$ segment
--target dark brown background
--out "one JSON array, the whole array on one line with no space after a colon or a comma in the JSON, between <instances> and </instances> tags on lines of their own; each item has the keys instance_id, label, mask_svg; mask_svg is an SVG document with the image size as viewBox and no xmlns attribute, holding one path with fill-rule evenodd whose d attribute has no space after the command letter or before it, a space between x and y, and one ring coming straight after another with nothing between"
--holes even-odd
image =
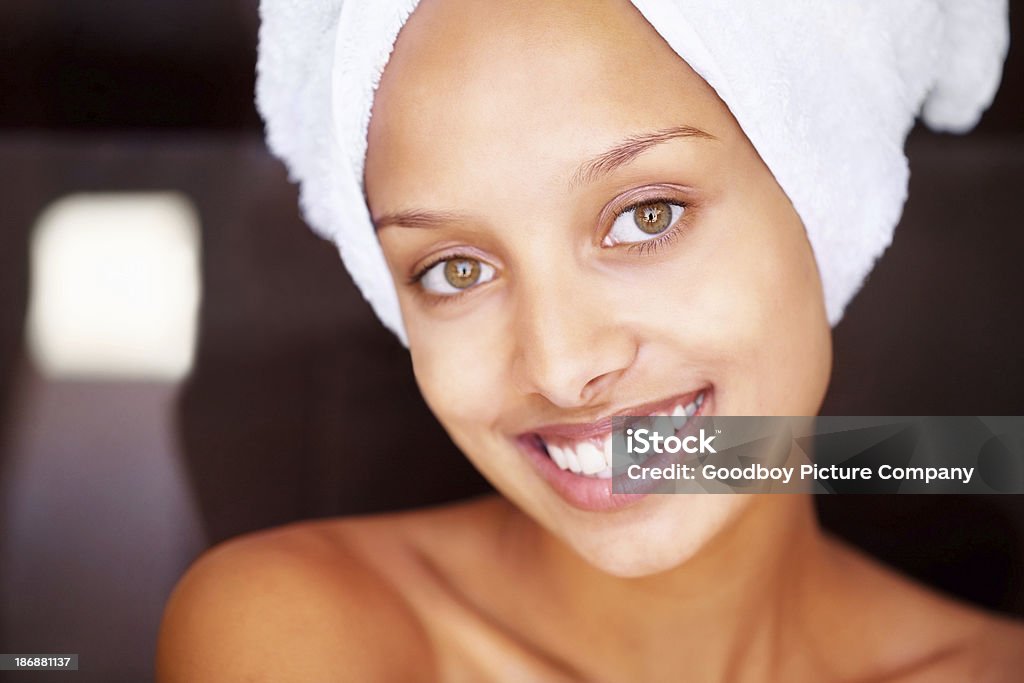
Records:
<instances>
[{"instance_id":1,"label":"dark brown background","mask_svg":"<svg viewBox=\"0 0 1024 683\"><path fill-rule=\"evenodd\" d=\"M43 207L64 194L81 191L177 189L189 195L201 211L204 295L197 366L180 397L177 416L183 453L209 541L300 518L393 509L449 500L488 489L451 445L419 399L406 352L381 328L355 291L332 247L310 235L298 216L295 190L263 148L252 96L257 18L252 1L155 0L0 2L0 379L0 440L24 418L15 378L31 376L22 345L29 229ZM911 198L893 244L835 331L835 372L823 413L879 415L1024 414L1024 280L1019 266L1024 247L1020 202L1024 169L1024 51L1019 41L1012 48L1001 93L977 132L961 139L916 131L909 146L912 167ZM820 499L821 516L832 529L917 577L986 606L1024 615L1024 501L1019 497L913 497ZM1020 35L1023 14L1018 7L1012 21ZM41 652L59 646L38 642ZM0 634L11 645L17 634Z\"/></svg>"}]
</instances>

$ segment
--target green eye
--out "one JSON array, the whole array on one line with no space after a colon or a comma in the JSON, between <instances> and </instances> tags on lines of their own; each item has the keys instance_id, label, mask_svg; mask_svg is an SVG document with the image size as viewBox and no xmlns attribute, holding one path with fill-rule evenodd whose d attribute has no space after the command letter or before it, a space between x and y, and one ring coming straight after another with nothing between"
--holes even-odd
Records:
<instances>
[{"instance_id":1,"label":"green eye","mask_svg":"<svg viewBox=\"0 0 1024 683\"><path fill-rule=\"evenodd\" d=\"M458 289L465 289L474 285L480 279L481 271L481 266L480 262L474 259L454 259L445 262L444 273L445 279L449 285Z\"/></svg>"},{"instance_id":2,"label":"green eye","mask_svg":"<svg viewBox=\"0 0 1024 683\"><path fill-rule=\"evenodd\" d=\"M637 243L651 240L665 233L677 223L685 212L685 205L661 200L654 200L635 205L623 211L617 217L602 244L607 247L623 244Z\"/></svg>"},{"instance_id":3,"label":"green eye","mask_svg":"<svg viewBox=\"0 0 1024 683\"><path fill-rule=\"evenodd\" d=\"M478 259L463 257L453 257L438 262L425 271L419 279L420 286L426 291L440 295L450 296L490 281L494 278L495 272L494 267Z\"/></svg>"},{"instance_id":4,"label":"green eye","mask_svg":"<svg viewBox=\"0 0 1024 683\"><path fill-rule=\"evenodd\" d=\"M654 202L635 207L632 211L636 226L645 233L651 235L658 235L672 225L672 208L667 202Z\"/></svg>"}]
</instances>

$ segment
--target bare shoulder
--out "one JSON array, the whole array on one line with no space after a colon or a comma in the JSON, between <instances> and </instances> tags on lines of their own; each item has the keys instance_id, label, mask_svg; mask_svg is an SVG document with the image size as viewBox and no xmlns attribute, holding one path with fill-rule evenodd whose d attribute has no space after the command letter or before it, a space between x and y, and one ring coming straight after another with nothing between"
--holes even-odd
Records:
<instances>
[{"instance_id":1,"label":"bare shoulder","mask_svg":"<svg viewBox=\"0 0 1024 683\"><path fill-rule=\"evenodd\" d=\"M972 632L945 645L938 647L927 657L906 672L906 676L898 679L903 683L959 683L966 680L975 683L1015 683L1020 680L1024 669L1024 624L989 615L981 615Z\"/></svg>"},{"instance_id":2,"label":"bare shoulder","mask_svg":"<svg viewBox=\"0 0 1024 683\"><path fill-rule=\"evenodd\" d=\"M970 679L982 683L1010 683L1021 680L1024 675L1024 624L1019 621L987 616L981 627L968 646L968 674Z\"/></svg>"},{"instance_id":3,"label":"bare shoulder","mask_svg":"<svg viewBox=\"0 0 1024 683\"><path fill-rule=\"evenodd\" d=\"M1008 683L1021 680L1021 673L1024 669L1024 623L987 612L980 608L934 591L847 547L836 543L837 555L846 571L845 591L838 604L843 624L834 624L837 631L850 626L857 642L870 648L887 673L883 680L904 683L931 683L969 681L980 683Z\"/></svg>"},{"instance_id":4,"label":"bare shoulder","mask_svg":"<svg viewBox=\"0 0 1024 683\"><path fill-rule=\"evenodd\" d=\"M458 505L450 511L442 508L427 511L300 523L243 536L220 544L202 555L179 582L165 608L157 652L157 680L166 683L181 681L306 681L428 680L432 657L427 635L396 581L414 546L417 530L429 525L456 525L467 516Z\"/></svg>"}]
</instances>

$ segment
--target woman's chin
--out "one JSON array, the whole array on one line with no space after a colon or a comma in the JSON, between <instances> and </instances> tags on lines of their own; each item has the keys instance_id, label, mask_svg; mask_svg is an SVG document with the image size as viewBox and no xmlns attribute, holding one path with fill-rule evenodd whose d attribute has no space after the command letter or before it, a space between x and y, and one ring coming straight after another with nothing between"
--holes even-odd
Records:
<instances>
[{"instance_id":1,"label":"woman's chin","mask_svg":"<svg viewBox=\"0 0 1024 683\"><path fill-rule=\"evenodd\" d=\"M603 554L583 555L584 559L592 566L603 573L613 577L625 579L637 579L661 574L685 565L697 551L668 553L662 552L652 553L650 548L644 548L636 552L620 552Z\"/></svg>"},{"instance_id":2,"label":"woman's chin","mask_svg":"<svg viewBox=\"0 0 1024 683\"><path fill-rule=\"evenodd\" d=\"M655 575L680 567L690 561L725 531L750 501L747 496L690 494L654 494L626 515L595 516L581 524L559 524L557 534L581 557L592 566L607 574L622 578L636 578Z\"/></svg>"}]
</instances>

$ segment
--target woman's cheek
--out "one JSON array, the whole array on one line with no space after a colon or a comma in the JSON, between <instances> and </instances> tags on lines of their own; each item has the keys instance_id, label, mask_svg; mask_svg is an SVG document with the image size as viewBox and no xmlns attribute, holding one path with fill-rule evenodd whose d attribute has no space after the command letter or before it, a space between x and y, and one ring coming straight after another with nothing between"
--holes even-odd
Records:
<instances>
[{"instance_id":1,"label":"woman's cheek","mask_svg":"<svg viewBox=\"0 0 1024 683\"><path fill-rule=\"evenodd\" d=\"M407 327L415 377L427 404L446 428L461 430L475 424L482 425L492 424L500 414L500 392L495 388L507 385L508 380L501 377L499 351L488 337L487 328L468 320L464 321L425 322Z\"/></svg>"}]
</instances>

